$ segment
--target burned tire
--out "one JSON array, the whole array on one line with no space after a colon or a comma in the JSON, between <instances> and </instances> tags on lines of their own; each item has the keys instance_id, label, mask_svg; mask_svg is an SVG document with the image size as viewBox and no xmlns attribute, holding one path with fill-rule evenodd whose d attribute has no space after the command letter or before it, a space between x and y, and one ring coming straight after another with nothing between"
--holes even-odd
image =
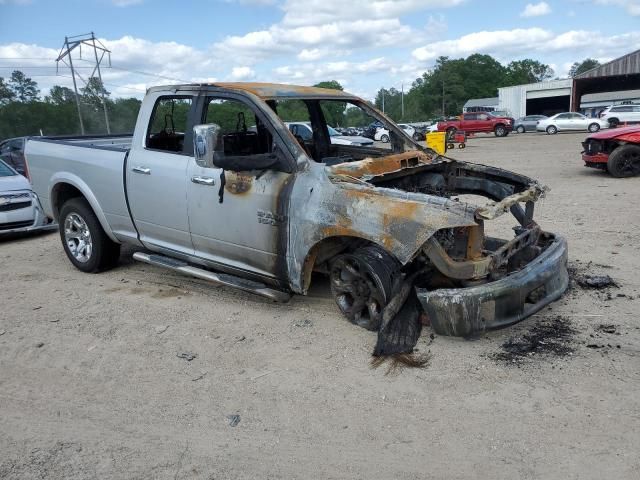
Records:
<instances>
[{"instance_id":1,"label":"burned tire","mask_svg":"<svg viewBox=\"0 0 640 480\"><path fill-rule=\"evenodd\" d=\"M640 175L640 146L637 145L627 144L614 149L610 155L607 164L607 170L613 177L622 178Z\"/></svg>"},{"instance_id":2,"label":"burned tire","mask_svg":"<svg viewBox=\"0 0 640 480\"><path fill-rule=\"evenodd\" d=\"M341 312L349 321L368 330L377 331L381 326L383 309L391 299L396 276L401 264L378 246L367 246L350 253L341 254L333 258L330 263L330 282L332 293Z\"/></svg>"},{"instance_id":3,"label":"burned tire","mask_svg":"<svg viewBox=\"0 0 640 480\"><path fill-rule=\"evenodd\" d=\"M503 125L497 125L494 129L494 133L496 137L505 137L508 135L508 131L506 127Z\"/></svg>"},{"instance_id":4,"label":"burned tire","mask_svg":"<svg viewBox=\"0 0 640 480\"><path fill-rule=\"evenodd\" d=\"M59 228L61 239L66 255L74 266L83 272L96 273L114 267L119 259L120 245L114 242L107 236L88 202L83 198L73 198L64 203L60 211L59 222Z\"/></svg>"}]
</instances>

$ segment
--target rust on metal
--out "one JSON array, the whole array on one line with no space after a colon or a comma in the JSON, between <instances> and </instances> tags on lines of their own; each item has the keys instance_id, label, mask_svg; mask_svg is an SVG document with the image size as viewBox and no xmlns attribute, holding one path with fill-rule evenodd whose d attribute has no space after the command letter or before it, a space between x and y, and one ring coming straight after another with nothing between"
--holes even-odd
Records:
<instances>
[{"instance_id":1,"label":"rust on metal","mask_svg":"<svg viewBox=\"0 0 640 480\"><path fill-rule=\"evenodd\" d=\"M363 179L369 179L374 177L399 171L408 168L431 164L433 161L433 156L426 152L416 151L410 151L379 158L369 158L359 161L339 164L332 167L328 167L332 174L341 175Z\"/></svg>"},{"instance_id":2,"label":"rust on metal","mask_svg":"<svg viewBox=\"0 0 640 480\"><path fill-rule=\"evenodd\" d=\"M234 194L243 194L247 192L251 189L254 178L253 176L245 173L239 172L227 171L225 173L226 177L225 188L229 193Z\"/></svg>"},{"instance_id":3,"label":"rust on metal","mask_svg":"<svg viewBox=\"0 0 640 480\"><path fill-rule=\"evenodd\" d=\"M286 84L251 82L216 82L210 84L211 86L250 93L266 100L270 99L303 98L334 98L357 99L357 97L339 90L314 87L290 85Z\"/></svg>"}]
</instances>

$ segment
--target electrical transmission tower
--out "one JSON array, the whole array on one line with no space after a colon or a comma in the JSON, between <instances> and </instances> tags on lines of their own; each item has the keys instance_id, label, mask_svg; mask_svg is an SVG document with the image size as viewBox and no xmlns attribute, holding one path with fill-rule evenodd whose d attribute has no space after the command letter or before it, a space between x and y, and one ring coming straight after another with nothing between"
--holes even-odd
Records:
<instances>
[{"instance_id":1,"label":"electrical transmission tower","mask_svg":"<svg viewBox=\"0 0 640 480\"><path fill-rule=\"evenodd\" d=\"M74 87L76 103L81 131L84 136L85 132L82 116L76 78L81 80L87 88L92 78L98 78L100 85L100 92L101 102L103 107L107 133L110 134L110 126L104 92L105 90L102 80L100 67L106 55L109 67L111 67L111 53L95 36L93 32L90 33L71 37L65 37L65 41L56 60L56 67L58 68L60 62L70 68ZM79 53L79 59L82 60L82 45L93 51L93 55L95 62L94 68L89 76L85 78L74 68L72 52L77 49Z\"/></svg>"}]
</instances>

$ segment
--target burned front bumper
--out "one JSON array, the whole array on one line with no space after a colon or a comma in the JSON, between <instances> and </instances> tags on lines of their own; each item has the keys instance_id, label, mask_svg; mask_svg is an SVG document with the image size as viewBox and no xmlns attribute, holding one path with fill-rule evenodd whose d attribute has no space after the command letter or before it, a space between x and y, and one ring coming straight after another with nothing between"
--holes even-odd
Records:
<instances>
[{"instance_id":1,"label":"burned front bumper","mask_svg":"<svg viewBox=\"0 0 640 480\"><path fill-rule=\"evenodd\" d=\"M521 269L499 280L477 286L464 288L428 290L416 287L417 295L429 319L435 333L442 335L470 337L475 336L486 330L506 326L520 321L533 314L560 297L567 287L569 282L567 268L567 244L565 239L556 235L549 246L537 257Z\"/></svg>"}]
</instances>

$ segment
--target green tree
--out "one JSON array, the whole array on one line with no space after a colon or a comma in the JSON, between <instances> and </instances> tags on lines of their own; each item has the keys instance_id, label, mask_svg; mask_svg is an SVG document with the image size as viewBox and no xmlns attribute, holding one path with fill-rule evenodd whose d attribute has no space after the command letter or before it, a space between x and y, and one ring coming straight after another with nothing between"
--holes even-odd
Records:
<instances>
[{"instance_id":1,"label":"green tree","mask_svg":"<svg viewBox=\"0 0 640 480\"><path fill-rule=\"evenodd\" d=\"M57 105L61 105L74 102L75 100L75 95L74 91L66 87L59 86L55 85L50 90L49 95L45 96L45 101Z\"/></svg>"},{"instance_id":2,"label":"green tree","mask_svg":"<svg viewBox=\"0 0 640 480\"><path fill-rule=\"evenodd\" d=\"M37 84L37 83L30 78L25 76L23 72L16 70L13 71L9 81L9 87L13 92L16 99L20 102L30 102L38 99L39 90Z\"/></svg>"},{"instance_id":3,"label":"green tree","mask_svg":"<svg viewBox=\"0 0 640 480\"><path fill-rule=\"evenodd\" d=\"M507 65L504 86L519 85L521 84L534 83L549 79L553 77L554 73L553 69L547 65L535 60L529 59L523 59L525 60L512 61Z\"/></svg>"},{"instance_id":4,"label":"green tree","mask_svg":"<svg viewBox=\"0 0 640 480\"><path fill-rule=\"evenodd\" d=\"M347 105L346 102L327 101L325 102L321 102L321 108L325 117L326 123L334 127L344 125L344 113ZM344 90L341 84L335 80L331 80L329 81L323 81L314 85L314 87L331 89L343 91Z\"/></svg>"},{"instance_id":5,"label":"green tree","mask_svg":"<svg viewBox=\"0 0 640 480\"><path fill-rule=\"evenodd\" d=\"M15 96L14 92L11 89L9 85L5 82L4 78L0 77L0 105L7 103L13 100Z\"/></svg>"},{"instance_id":6,"label":"green tree","mask_svg":"<svg viewBox=\"0 0 640 480\"><path fill-rule=\"evenodd\" d=\"M600 62L597 60L592 58L588 58L580 62L575 62L572 66L569 71L569 76L573 78L580 74L597 67L600 66Z\"/></svg>"}]
</instances>

